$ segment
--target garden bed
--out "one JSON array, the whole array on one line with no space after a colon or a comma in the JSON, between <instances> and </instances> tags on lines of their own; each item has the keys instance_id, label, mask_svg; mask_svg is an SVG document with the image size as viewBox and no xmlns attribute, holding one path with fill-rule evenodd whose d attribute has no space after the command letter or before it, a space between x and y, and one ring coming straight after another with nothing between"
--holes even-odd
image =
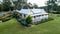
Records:
<instances>
[{"instance_id":1,"label":"garden bed","mask_svg":"<svg viewBox=\"0 0 60 34\"><path fill-rule=\"evenodd\" d=\"M0 21L4 22L9 20L13 17L11 15L7 13L8 14L4 14L4 15L0 17Z\"/></svg>"}]
</instances>

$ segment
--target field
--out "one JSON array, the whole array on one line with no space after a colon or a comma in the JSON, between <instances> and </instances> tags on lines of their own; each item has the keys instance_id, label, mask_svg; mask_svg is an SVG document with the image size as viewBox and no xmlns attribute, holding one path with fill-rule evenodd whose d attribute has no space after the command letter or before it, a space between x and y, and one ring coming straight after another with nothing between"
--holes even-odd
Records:
<instances>
[{"instance_id":1,"label":"field","mask_svg":"<svg viewBox=\"0 0 60 34\"><path fill-rule=\"evenodd\" d=\"M14 18L6 22L0 23L0 34L60 34L60 16L59 18L58 14L54 14L50 16L55 19L44 23L42 23L38 25L34 25L31 27L27 29L18 22L16 22L18 21Z\"/></svg>"}]
</instances>

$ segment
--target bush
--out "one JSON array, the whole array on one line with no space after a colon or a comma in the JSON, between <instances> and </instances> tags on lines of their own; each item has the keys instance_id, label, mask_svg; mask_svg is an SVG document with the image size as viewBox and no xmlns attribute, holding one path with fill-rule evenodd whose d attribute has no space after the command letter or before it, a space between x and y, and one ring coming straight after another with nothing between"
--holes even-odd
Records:
<instances>
[{"instance_id":1,"label":"bush","mask_svg":"<svg viewBox=\"0 0 60 34\"><path fill-rule=\"evenodd\" d=\"M29 15L26 19L27 24L32 24L32 17Z\"/></svg>"},{"instance_id":2,"label":"bush","mask_svg":"<svg viewBox=\"0 0 60 34\"><path fill-rule=\"evenodd\" d=\"M18 13L17 12L13 12L12 14L13 18L18 18L17 15Z\"/></svg>"},{"instance_id":3,"label":"bush","mask_svg":"<svg viewBox=\"0 0 60 34\"><path fill-rule=\"evenodd\" d=\"M49 16L48 21L53 20L55 19L51 17L50 18Z\"/></svg>"},{"instance_id":4,"label":"bush","mask_svg":"<svg viewBox=\"0 0 60 34\"><path fill-rule=\"evenodd\" d=\"M42 18L41 23L44 23L52 20L54 19L50 17L47 19L43 19Z\"/></svg>"},{"instance_id":5,"label":"bush","mask_svg":"<svg viewBox=\"0 0 60 34\"><path fill-rule=\"evenodd\" d=\"M47 19L43 19L42 18L41 23L46 22L49 20Z\"/></svg>"}]
</instances>

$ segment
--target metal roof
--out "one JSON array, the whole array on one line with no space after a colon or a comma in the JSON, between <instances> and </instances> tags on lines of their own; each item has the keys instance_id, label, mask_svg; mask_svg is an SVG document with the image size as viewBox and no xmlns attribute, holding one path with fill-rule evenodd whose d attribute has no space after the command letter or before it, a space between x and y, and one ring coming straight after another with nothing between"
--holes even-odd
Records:
<instances>
[{"instance_id":1,"label":"metal roof","mask_svg":"<svg viewBox=\"0 0 60 34\"><path fill-rule=\"evenodd\" d=\"M24 14L29 14L30 10L33 14L31 14L32 16L36 15L47 14L49 14L43 10L45 9L21 9L21 10L17 12Z\"/></svg>"}]
</instances>

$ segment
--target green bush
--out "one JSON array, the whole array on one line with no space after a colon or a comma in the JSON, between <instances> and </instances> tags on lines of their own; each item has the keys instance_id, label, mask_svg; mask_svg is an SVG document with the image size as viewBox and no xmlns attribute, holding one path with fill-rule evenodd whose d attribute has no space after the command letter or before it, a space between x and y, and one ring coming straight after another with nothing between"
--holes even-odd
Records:
<instances>
[{"instance_id":1,"label":"green bush","mask_svg":"<svg viewBox=\"0 0 60 34\"><path fill-rule=\"evenodd\" d=\"M26 19L27 24L32 24L32 17L29 15Z\"/></svg>"},{"instance_id":2,"label":"green bush","mask_svg":"<svg viewBox=\"0 0 60 34\"><path fill-rule=\"evenodd\" d=\"M55 19L51 17L50 18L49 16L48 21L53 20Z\"/></svg>"}]
</instances>

